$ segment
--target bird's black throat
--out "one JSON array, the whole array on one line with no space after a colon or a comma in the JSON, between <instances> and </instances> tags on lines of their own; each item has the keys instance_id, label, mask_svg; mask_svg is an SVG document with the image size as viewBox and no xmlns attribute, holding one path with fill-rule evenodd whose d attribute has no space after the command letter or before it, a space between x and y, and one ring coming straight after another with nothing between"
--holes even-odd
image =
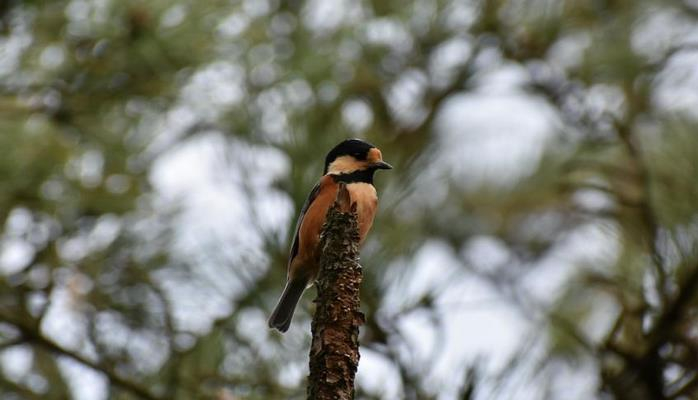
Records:
<instances>
[{"instance_id":1,"label":"bird's black throat","mask_svg":"<svg viewBox=\"0 0 698 400\"><path fill-rule=\"evenodd\" d=\"M335 182L354 183L361 182L366 183L373 184L373 180L374 174L376 170L373 168L363 169L354 171L349 173L336 174L331 175Z\"/></svg>"}]
</instances>

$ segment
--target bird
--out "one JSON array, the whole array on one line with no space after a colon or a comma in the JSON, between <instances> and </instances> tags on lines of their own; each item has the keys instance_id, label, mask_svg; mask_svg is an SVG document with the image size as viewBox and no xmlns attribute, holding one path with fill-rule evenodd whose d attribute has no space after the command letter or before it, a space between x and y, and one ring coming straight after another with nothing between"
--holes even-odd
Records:
<instances>
[{"instance_id":1,"label":"bird","mask_svg":"<svg viewBox=\"0 0 698 400\"><path fill-rule=\"evenodd\" d=\"M268 321L269 327L283 333L288 330L297 304L303 292L313 285L319 272L319 246L321 230L328 210L335 200L340 183L344 183L350 196L351 203L355 204L359 229L359 244L362 244L372 225L378 204L377 192L373 184L374 173L379 169L390 170L392 166L383 160L382 153L376 146L359 139L347 139L338 144L328 152L325 159L323 175L311 191L301 210L296 224L294 237L291 246L287 267L287 282L275 308Z\"/></svg>"}]
</instances>

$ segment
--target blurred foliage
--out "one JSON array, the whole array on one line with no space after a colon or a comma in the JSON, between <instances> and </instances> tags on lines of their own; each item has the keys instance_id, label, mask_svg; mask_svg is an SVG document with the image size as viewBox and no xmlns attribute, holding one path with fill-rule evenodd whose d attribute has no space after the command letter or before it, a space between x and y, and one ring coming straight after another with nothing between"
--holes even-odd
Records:
<instances>
[{"instance_id":1,"label":"blurred foliage","mask_svg":"<svg viewBox=\"0 0 698 400\"><path fill-rule=\"evenodd\" d=\"M307 300L284 338L266 331L265 318L282 287L291 220L320 174L325 151L345 136L366 137L398 168L377 178L382 209L362 256L366 275L361 303L368 320L362 331L362 350L394 369L397 381L378 388L358 380L357 398L390 398L391 384L403 399L512 398L525 386L536 398L566 398L565 386L581 385L562 371L584 370L598 397L630 400L698 398L698 298L698 155L695 44L698 11L694 1L460 0L285 2L270 0L218 1L11 0L0 2L0 397L6 399L112 398L117 399L276 399L304 397L311 306ZM459 306L448 302L463 282L490 287L528 322L528 333L504 369L493 371L486 358L456 360L442 375L444 346ZM488 154L458 153L463 144L484 142L491 131L467 132L448 115L466 113L462 101L492 94L522 98L541 114L551 132L540 152L508 170L469 169ZM441 251L439 276L420 274L419 255L436 245ZM498 162L502 164L520 132L502 132ZM500 126L495 119L522 113L503 102L487 126ZM195 171L211 164L213 189L200 185ZM591 231L613 250L578 258L598 247L585 234ZM484 240L499 251L472 257L472 248ZM204 155L166 162L194 147ZM427 352L418 335L432 335L436 344ZM210 207L221 189L226 207Z\"/></svg>"}]
</instances>

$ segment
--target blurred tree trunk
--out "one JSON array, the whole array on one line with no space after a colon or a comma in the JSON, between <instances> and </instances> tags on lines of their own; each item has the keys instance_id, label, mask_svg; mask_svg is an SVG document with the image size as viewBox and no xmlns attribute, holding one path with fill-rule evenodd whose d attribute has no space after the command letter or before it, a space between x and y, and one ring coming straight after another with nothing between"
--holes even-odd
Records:
<instances>
[{"instance_id":1,"label":"blurred tree trunk","mask_svg":"<svg viewBox=\"0 0 698 400\"><path fill-rule=\"evenodd\" d=\"M355 206L350 204L349 194L345 185L341 184L338 192L337 199L328 212L320 243L321 255L321 269L316 283L318 295L315 301L317 307L312 323L312 342L310 352L310 372L308 390L308 399L352 399L354 395L354 379L359 360L359 345L358 341L359 327L364 321L364 316L359 310L359 287L362 280L361 266L357 263L359 237Z\"/></svg>"}]
</instances>

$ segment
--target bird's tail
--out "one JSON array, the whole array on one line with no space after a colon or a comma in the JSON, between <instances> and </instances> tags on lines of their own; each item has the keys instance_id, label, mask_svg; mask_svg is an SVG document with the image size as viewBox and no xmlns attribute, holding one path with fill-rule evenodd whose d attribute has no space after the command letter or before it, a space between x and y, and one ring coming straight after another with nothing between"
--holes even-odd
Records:
<instances>
[{"instance_id":1,"label":"bird's tail","mask_svg":"<svg viewBox=\"0 0 698 400\"><path fill-rule=\"evenodd\" d=\"M288 329L297 304L302 294L306 287L306 281L295 279L288 280L283 292L268 322L270 328L275 328L281 332L286 332Z\"/></svg>"}]
</instances>

